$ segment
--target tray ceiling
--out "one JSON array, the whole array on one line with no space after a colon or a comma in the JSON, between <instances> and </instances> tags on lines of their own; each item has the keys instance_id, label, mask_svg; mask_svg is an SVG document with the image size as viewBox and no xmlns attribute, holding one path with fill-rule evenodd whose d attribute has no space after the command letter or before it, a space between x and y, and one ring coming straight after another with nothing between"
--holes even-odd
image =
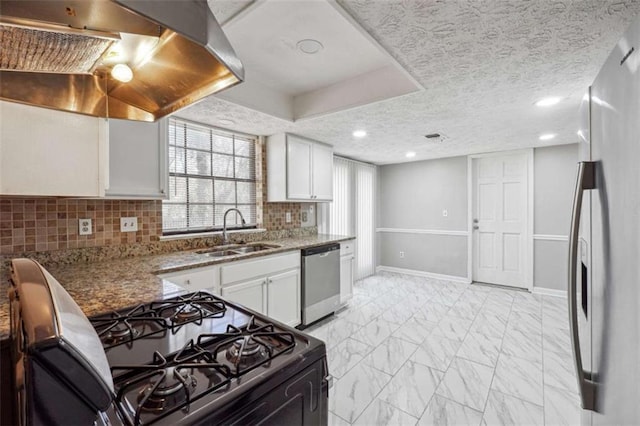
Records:
<instances>
[{"instance_id":1,"label":"tray ceiling","mask_svg":"<svg viewBox=\"0 0 640 426\"><path fill-rule=\"evenodd\" d=\"M418 153L411 161L451 156L577 142L578 103L613 47L633 18L640 13L640 2L604 0L562 1L539 0L530 2L517 0L457 1L435 2L431 1L343 0L338 4L424 87L422 91L311 119L293 121L279 118L213 96L178 113L182 117L217 125L225 119L234 121L222 127L259 135L288 131L332 144L338 154L379 164L409 161L404 155L408 150ZM210 0L209 4L220 22L224 23L247 6L248 2ZM547 96L559 96L563 100L554 107L540 108L533 106L536 101ZM445 143L429 142L423 135L436 132L446 133ZM557 138L542 143L537 137L544 133L556 133ZM367 137L356 140L351 133L357 129L366 129ZM301 0L310 2L326 0Z\"/></svg>"}]
</instances>

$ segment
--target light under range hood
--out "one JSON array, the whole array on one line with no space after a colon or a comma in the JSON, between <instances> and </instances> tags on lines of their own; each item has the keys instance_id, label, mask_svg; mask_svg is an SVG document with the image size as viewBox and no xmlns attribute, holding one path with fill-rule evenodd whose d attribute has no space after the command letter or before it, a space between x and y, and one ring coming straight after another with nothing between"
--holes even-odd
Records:
<instances>
[{"instance_id":1,"label":"light under range hood","mask_svg":"<svg viewBox=\"0 0 640 426\"><path fill-rule=\"evenodd\" d=\"M154 121L212 94L244 81L244 68L204 0L44 0L40 1L0 0L0 99L94 116L145 121ZM127 83L115 80L111 72L117 63L124 63L133 71L133 78Z\"/></svg>"}]
</instances>

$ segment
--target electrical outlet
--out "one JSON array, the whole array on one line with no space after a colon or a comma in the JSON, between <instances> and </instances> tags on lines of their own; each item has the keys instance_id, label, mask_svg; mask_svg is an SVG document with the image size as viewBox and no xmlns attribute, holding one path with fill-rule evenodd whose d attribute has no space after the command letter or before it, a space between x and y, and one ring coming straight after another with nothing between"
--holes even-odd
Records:
<instances>
[{"instance_id":1,"label":"electrical outlet","mask_svg":"<svg viewBox=\"0 0 640 426\"><path fill-rule=\"evenodd\" d=\"M399 253L399 257L402 258L406 257L405 256L405 252L404 251L400 251Z\"/></svg>"},{"instance_id":2,"label":"electrical outlet","mask_svg":"<svg viewBox=\"0 0 640 426\"><path fill-rule=\"evenodd\" d=\"M133 232L138 231L138 224L137 217L124 217L120 218L120 231L123 232Z\"/></svg>"},{"instance_id":3,"label":"electrical outlet","mask_svg":"<svg viewBox=\"0 0 640 426\"><path fill-rule=\"evenodd\" d=\"M79 235L91 235L92 233L92 219L90 218L86 218L84 219L79 219Z\"/></svg>"},{"instance_id":4,"label":"electrical outlet","mask_svg":"<svg viewBox=\"0 0 640 426\"><path fill-rule=\"evenodd\" d=\"M291 216L291 212L286 212L285 215L285 219L286 223L290 223L292 219Z\"/></svg>"},{"instance_id":5,"label":"electrical outlet","mask_svg":"<svg viewBox=\"0 0 640 426\"><path fill-rule=\"evenodd\" d=\"M445 208L442 212L443 217L447 217L448 215L448 210L446 209Z\"/></svg>"},{"instance_id":6,"label":"electrical outlet","mask_svg":"<svg viewBox=\"0 0 640 426\"><path fill-rule=\"evenodd\" d=\"M301 221L303 222L307 222L308 220L308 213L304 211L302 212L301 213Z\"/></svg>"}]
</instances>

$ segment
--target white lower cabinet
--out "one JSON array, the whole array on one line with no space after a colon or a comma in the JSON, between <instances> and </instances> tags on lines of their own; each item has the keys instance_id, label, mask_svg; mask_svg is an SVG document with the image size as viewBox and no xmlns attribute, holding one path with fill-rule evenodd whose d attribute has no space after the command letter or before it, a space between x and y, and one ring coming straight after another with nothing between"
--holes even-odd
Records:
<instances>
[{"instance_id":1,"label":"white lower cabinet","mask_svg":"<svg viewBox=\"0 0 640 426\"><path fill-rule=\"evenodd\" d=\"M340 304L344 305L352 298L353 294L354 268L354 252L355 240L350 240L341 243L340 270Z\"/></svg>"},{"instance_id":2,"label":"white lower cabinet","mask_svg":"<svg viewBox=\"0 0 640 426\"><path fill-rule=\"evenodd\" d=\"M222 288L222 296L228 300L238 303L263 314L267 314L267 310L265 305L266 283L266 277L257 279Z\"/></svg>"},{"instance_id":3,"label":"white lower cabinet","mask_svg":"<svg viewBox=\"0 0 640 426\"><path fill-rule=\"evenodd\" d=\"M222 296L232 302L236 302L288 325L293 326L299 325L301 321L300 272L300 251L262 257L254 260L238 261L221 266L221 275Z\"/></svg>"},{"instance_id":4,"label":"white lower cabinet","mask_svg":"<svg viewBox=\"0 0 640 426\"><path fill-rule=\"evenodd\" d=\"M292 326L299 325L301 321L300 282L300 269L295 269L279 274L270 276L267 280L267 315L279 321Z\"/></svg>"},{"instance_id":5,"label":"white lower cabinet","mask_svg":"<svg viewBox=\"0 0 640 426\"><path fill-rule=\"evenodd\" d=\"M168 273L159 275L160 278L167 280L184 289L190 291L207 291L216 295L220 295L220 286L219 282L220 270L219 266L214 265L200 268L196 268L183 271Z\"/></svg>"}]
</instances>

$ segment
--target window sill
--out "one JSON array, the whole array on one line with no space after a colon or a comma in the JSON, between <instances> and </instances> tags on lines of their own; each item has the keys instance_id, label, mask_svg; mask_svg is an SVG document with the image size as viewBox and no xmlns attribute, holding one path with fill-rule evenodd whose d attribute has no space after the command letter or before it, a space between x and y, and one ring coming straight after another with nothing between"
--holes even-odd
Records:
<instances>
[{"instance_id":1,"label":"window sill","mask_svg":"<svg viewBox=\"0 0 640 426\"><path fill-rule=\"evenodd\" d=\"M211 231L207 232L195 233L184 234L180 234L161 236L159 238L160 241L165 241L185 239L210 237L217 236L221 236L223 232L221 231ZM253 228L251 229L240 229L228 230L226 234L244 234L251 233L266 232L267 230L263 228Z\"/></svg>"}]
</instances>

